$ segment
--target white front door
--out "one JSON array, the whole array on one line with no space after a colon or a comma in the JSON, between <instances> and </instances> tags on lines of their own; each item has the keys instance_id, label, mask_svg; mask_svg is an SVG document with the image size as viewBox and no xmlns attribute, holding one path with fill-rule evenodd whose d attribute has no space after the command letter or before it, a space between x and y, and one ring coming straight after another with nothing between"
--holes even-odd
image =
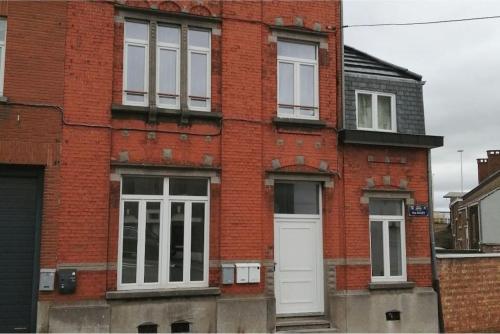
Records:
<instances>
[{"instance_id":1,"label":"white front door","mask_svg":"<svg viewBox=\"0 0 500 334\"><path fill-rule=\"evenodd\" d=\"M275 282L276 314L320 313L324 311L322 251L322 227L321 218L304 215L275 215L274 229L275 241Z\"/></svg>"}]
</instances>

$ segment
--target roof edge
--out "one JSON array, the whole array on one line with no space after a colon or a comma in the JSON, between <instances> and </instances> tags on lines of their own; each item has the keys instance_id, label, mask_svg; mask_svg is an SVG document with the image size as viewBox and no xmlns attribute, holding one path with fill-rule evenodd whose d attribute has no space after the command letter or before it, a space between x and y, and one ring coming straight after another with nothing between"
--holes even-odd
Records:
<instances>
[{"instance_id":1,"label":"roof edge","mask_svg":"<svg viewBox=\"0 0 500 334\"><path fill-rule=\"evenodd\" d=\"M408 69L394 64L383 60L367 53L351 46L345 45L344 46L345 49L349 49L359 53L366 57L390 67L394 68L395 70L403 73L419 81L422 81L422 75L419 74L411 71Z\"/></svg>"}]
</instances>

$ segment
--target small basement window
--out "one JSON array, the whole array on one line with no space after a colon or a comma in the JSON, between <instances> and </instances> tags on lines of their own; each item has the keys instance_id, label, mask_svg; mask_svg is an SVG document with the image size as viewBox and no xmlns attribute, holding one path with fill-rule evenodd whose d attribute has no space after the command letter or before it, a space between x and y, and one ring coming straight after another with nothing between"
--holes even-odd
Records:
<instances>
[{"instance_id":1,"label":"small basement window","mask_svg":"<svg viewBox=\"0 0 500 334\"><path fill-rule=\"evenodd\" d=\"M191 332L190 327L191 327L189 322L183 321L179 321L171 324L171 333L189 333Z\"/></svg>"},{"instance_id":2,"label":"small basement window","mask_svg":"<svg viewBox=\"0 0 500 334\"><path fill-rule=\"evenodd\" d=\"M148 322L146 323L144 323L138 326L138 333L157 333L158 331L158 325L154 323Z\"/></svg>"}]
</instances>

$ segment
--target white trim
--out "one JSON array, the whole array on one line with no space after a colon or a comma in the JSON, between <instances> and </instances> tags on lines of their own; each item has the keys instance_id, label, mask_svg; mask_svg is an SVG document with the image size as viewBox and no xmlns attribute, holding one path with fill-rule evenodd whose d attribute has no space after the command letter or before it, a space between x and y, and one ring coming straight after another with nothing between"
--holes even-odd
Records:
<instances>
[{"instance_id":1,"label":"white trim","mask_svg":"<svg viewBox=\"0 0 500 334\"><path fill-rule=\"evenodd\" d=\"M4 85L5 65L6 48L7 28L7 19L5 18L0 18L0 20L5 22L5 29L3 41L0 41L0 46L2 50L0 54L1 59L0 62L0 96L4 96Z\"/></svg>"},{"instance_id":2,"label":"white trim","mask_svg":"<svg viewBox=\"0 0 500 334\"><path fill-rule=\"evenodd\" d=\"M210 184L206 177L207 196L169 196L169 177L164 177L163 195L121 195L120 201L118 250L117 285L117 290L174 288L181 287L208 287L209 270L210 214ZM124 233L124 202L137 202L139 206L138 216L136 279L136 283L122 283L122 269L123 261L122 257ZM158 282L144 283L145 244L146 212L146 206L148 202L155 202L160 203L160 227L158 267ZM171 205L173 203L184 203L183 278L182 282L169 282L170 242L171 223L170 219ZM204 227L204 245L203 281L190 281L191 255L191 209L193 203L203 203L205 208ZM120 185L120 195L122 191L123 180Z\"/></svg>"},{"instance_id":3,"label":"white trim","mask_svg":"<svg viewBox=\"0 0 500 334\"><path fill-rule=\"evenodd\" d=\"M288 43L305 44L310 45L315 47L315 60L300 58L283 56L277 55L277 90L276 94L277 100L277 117L304 119L319 120L319 83L318 58L319 56L317 43L295 41L283 40ZM300 65L313 66L314 72L314 100L312 108L314 108L314 112L313 116L301 115L300 112L300 95L301 91L300 70ZM292 114L280 113L280 98L279 94L280 88L280 63L291 64L293 67L294 87L293 105L294 105Z\"/></svg>"},{"instance_id":4,"label":"white trim","mask_svg":"<svg viewBox=\"0 0 500 334\"><path fill-rule=\"evenodd\" d=\"M404 202L401 198L402 211L402 215L369 215L369 229L370 251L370 263L373 263L372 258L372 246L371 225L375 222L382 224L383 250L383 254L384 276L373 276L372 267L370 270L371 278L372 282L399 282L407 280L407 270L406 247L405 218L404 216L405 210ZM390 271L390 256L389 233L389 222L399 222L400 226L401 262L402 271L400 276L391 276Z\"/></svg>"},{"instance_id":5,"label":"white trim","mask_svg":"<svg viewBox=\"0 0 500 334\"><path fill-rule=\"evenodd\" d=\"M201 111L205 111L209 112L211 109L211 47L211 43L212 31L209 29L204 29L189 27L188 31L187 54L187 76L186 80L187 84L187 102L189 110ZM198 107L190 105L191 87L191 56L193 53L206 55L207 66L206 81L206 99L207 107ZM208 41L209 43L208 48L193 46L189 44L189 30L196 30L201 31L208 32L209 36Z\"/></svg>"},{"instance_id":6,"label":"white trim","mask_svg":"<svg viewBox=\"0 0 500 334\"><path fill-rule=\"evenodd\" d=\"M491 258L500 257L500 253L486 253L460 254L439 254L439 253L435 255L437 256L435 257L445 259L451 258L449 259L456 258L454 259L463 258Z\"/></svg>"},{"instance_id":7,"label":"white trim","mask_svg":"<svg viewBox=\"0 0 500 334\"><path fill-rule=\"evenodd\" d=\"M386 132L390 132L392 133L397 132L397 123L396 100L396 95L391 93L379 92L363 90L355 90L355 110L356 128L359 130L373 131ZM372 128L365 128L359 127L358 122L358 94L362 94L371 95L372 101ZM391 98L391 128L390 130L378 128L378 108L377 97L379 96L385 96Z\"/></svg>"},{"instance_id":8,"label":"white trim","mask_svg":"<svg viewBox=\"0 0 500 334\"><path fill-rule=\"evenodd\" d=\"M147 106L149 103L149 36L150 26L149 22L133 20L125 20L124 28L123 32L124 34L123 63L123 79L122 98L122 102L124 105L143 106ZM128 46L136 46L144 48L145 63L144 72L144 102L128 101L127 99L128 93L125 92L128 88L127 77L128 68L127 70L128 50ZM143 24L147 26L148 38L147 40L139 40L126 37L126 28L127 22L133 22Z\"/></svg>"}]
</instances>

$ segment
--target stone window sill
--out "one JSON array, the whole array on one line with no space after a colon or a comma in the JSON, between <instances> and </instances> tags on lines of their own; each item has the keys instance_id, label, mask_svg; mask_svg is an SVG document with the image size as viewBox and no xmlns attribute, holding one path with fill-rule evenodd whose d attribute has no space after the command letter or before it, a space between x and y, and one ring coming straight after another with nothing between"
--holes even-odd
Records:
<instances>
[{"instance_id":1,"label":"stone window sill","mask_svg":"<svg viewBox=\"0 0 500 334\"><path fill-rule=\"evenodd\" d=\"M187 288L165 289L143 290L130 290L110 291L106 292L106 300L143 299L168 298L191 297L195 297L216 296L220 295L220 288L216 287L209 287L207 288Z\"/></svg>"},{"instance_id":2,"label":"stone window sill","mask_svg":"<svg viewBox=\"0 0 500 334\"><path fill-rule=\"evenodd\" d=\"M273 122L276 126L285 127L289 127L312 128L318 128L318 129L326 127L326 122L319 120L311 120L305 119L289 118L275 117L273 118Z\"/></svg>"},{"instance_id":3,"label":"stone window sill","mask_svg":"<svg viewBox=\"0 0 500 334\"><path fill-rule=\"evenodd\" d=\"M6 103L8 102L8 98L5 96L0 96L0 103Z\"/></svg>"},{"instance_id":4,"label":"stone window sill","mask_svg":"<svg viewBox=\"0 0 500 334\"><path fill-rule=\"evenodd\" d=\"M222 117L222 113L213 111L208 112L191 110L182 112L177 109L156 108L156 114L158 121L172 120L179 120L183 121L193 119L219 122ZM149 107L121 105L112 105L111 108L112 118L147 118L151 110Z\"/></svg>"},{"instance_id":5,"label":"stone window sill","mask_svg":"<svg viewBox=\"0 0 500 334\"><path fill-rule=\"evenodd\" d=\"M416 286L414 282L408 282L404 281L406 282L373 282L369 284L369 290L387 290L406 289L412 289Z\"/></svg>"}]
</instances>

